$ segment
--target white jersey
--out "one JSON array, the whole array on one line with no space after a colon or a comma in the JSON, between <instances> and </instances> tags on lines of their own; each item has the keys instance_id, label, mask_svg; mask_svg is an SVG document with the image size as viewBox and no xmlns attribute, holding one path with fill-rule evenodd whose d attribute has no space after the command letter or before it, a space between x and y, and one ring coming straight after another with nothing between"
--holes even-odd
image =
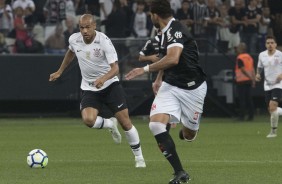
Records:
<instances>
[{"instance_id":1,"label":"white jersey","mask_svg":"<svg viewBox=\"0 0 282 184\"><path fill-rule=\"evenodd\" d=\"M278 76L278 75L282 74L282 52L278 50L276 50L274 54L270 56L268 54L268 50L264 51L259 54L258 67L259 68L263 68L264 70L264 74L265 78L264 83L264 90L267 91L271 90L275 88L279 88L282 89L282 81L281 81L277 83L276 80Z\"/></svg>"},{"instance_id":2,"label":"white jersey","mask_svg":"<svg viewBox=\"0 0 282 184\"><path fill-rule=\"evenodd\" d=\"M106 81L102 87L98 89L94 86L94 82L99 78L109 72L111 68L110 64L118 61L117 53L110 39L104 34L100 32L96 31L96 35L95 38L91 44L86 44L84 41L81 32L72 34L69 39L69 49L76 54L81 72L82 77L81 88L82 90L99 91L104 89L114 82L119 80L117 76L113 77L113 78Z\"/></svg>"}]
</instances>

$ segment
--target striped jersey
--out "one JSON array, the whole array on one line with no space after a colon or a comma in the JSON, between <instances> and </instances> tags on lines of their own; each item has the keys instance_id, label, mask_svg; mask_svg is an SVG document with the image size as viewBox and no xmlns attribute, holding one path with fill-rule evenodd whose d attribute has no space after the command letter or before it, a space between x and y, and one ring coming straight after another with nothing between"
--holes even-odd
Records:
<instances>
[{"instance_id":1,"label":"striped jersey","mask_svg":"<svg viewBox=\"0 0 282 184\"><path fill-rule=\"evenodd\" d=\"M76 54L81 72L82 77L81 86L81 90L99 91L104 89L114 82L119 80L117 76L113 77L113 78L106 81L102 87L98 89L94 86L94 82L99 78L109 72L111 68L109 65L118 61L117 53L110 39L104 34L100 32L96 31L96 36L91 44L87 44L84 42L82 34L80 32L72 34L69 39L69 49Z\"/></svg>"}]
</instances>

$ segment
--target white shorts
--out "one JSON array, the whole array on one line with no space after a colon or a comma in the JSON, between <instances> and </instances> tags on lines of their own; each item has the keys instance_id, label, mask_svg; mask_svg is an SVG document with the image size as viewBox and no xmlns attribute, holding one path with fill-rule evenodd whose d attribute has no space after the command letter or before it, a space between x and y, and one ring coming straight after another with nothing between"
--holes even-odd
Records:
<instances>
[{"instance_id":1,"label":"white shorts","mask_svg":"<svg viewBox=\"0 0 282 184\"><path fill-rule=\"evenodd\" d=\"M168 114L173 116L180 120L184 126L192 130L197 131L199 128L200 118L203 111L204 100L206 95L207 89L207 85L205 81L197 88L193 90L187 90L176 87L169 84L163 81L162 84L155 98L151 108L150 116L157 114Z\"/></svg>"}]
</instances>

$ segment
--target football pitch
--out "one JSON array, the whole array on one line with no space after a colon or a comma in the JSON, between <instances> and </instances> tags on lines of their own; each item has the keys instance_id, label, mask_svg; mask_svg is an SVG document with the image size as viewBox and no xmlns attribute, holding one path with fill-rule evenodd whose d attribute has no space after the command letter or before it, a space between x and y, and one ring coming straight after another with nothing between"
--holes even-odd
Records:
<instances>
[{"instance_id":1,"label":"football pitch","mask_svg":"<svg viewBox=\"0 0 282 184\"><path fill-rule=\"evenodd\" d=\"M115 145L108 130L99 130L87 128L79 118L16 118L0 119L0 184L101 184L167 184L172 177L173 171L157 147L155 140L148 128L148 121L134 116L133 121L139 132L144 156L148 167L136 169L133 155L130 148L125 139L122 130L123 139L120 145ZM203 117L197 139L191 143L179 140L178 136L179 124L175 129L171 129L171 134L175 141L176 146L184 167L191 177L189 184L282 184L282 127L278 132L278 137L270 139L265 138L270 129L268 116L255 117L255 122L236 122L227 118L207 118ZM26 162L28 152L36 148L40 148L48 154L49 162L45 169L30 169Z\"/></svg>"}]
</instances>

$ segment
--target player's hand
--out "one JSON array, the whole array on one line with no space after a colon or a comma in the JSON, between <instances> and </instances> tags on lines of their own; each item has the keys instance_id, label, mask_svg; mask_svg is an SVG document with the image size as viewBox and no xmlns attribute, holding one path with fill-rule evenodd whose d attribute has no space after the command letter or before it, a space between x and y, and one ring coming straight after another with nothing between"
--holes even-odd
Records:
<instances>
[{"instance_id":1,"label":"player's hand","mask_svg":"<svg viewBox=\"0 0 282 184\"><path fill-rule=\"evenodd\" d=\"M161 85L162 81L156 81L154 82L153 82L152 86L154 94L156 95Z\"/></svg>"},{"instance_id":2,"label":"player's hand","mask_svg":"<svg viewBox=\"0 0 282 184\"><path fill-rule=\"evenodd\" d=\"M152 63L153 61L153 63L159 61L160 59L157 54L153 55L152 55L150 59Z\"/></svg>"},{"instance_id":3,"label":"player's hand","mask_svg":"<svg viewBox=\"0 0 282 184\"><path fill-rule=\"evenodd\" d=\"M257 82L261 81L261 75L260 74L256 74L255 79Z\"/></svg>"},{"instance_id":4,"label":"player's hand","mask_svg":"<svg viewBox=\"0 0 282 184\"><path fill-rule=\"evenodd\" d=\"M97 89L101 88L104 84L105 80L104 81L103 77L98 78L94 83L94 85Z\"/></svg>"},{"instance_id":5,"label":"player's hand","mask_svg":"<svg viewBox=\"0 0 282 184\"><path fill-rule=\"evenodd\" d=\"M61 72L58 72L57 70L57 72L50 74L49 81L55 81L61 76Z\"/></svg>"},{"instance_id":6,"label":"player's hand","mask_svg":"<svg viewBox=\"0 0 282 184\"><path fill-rule=\"evenodd\" d=\"M130 80L136 77L145 73L145 72L143 68L136 68L132 70L127 74L125 76L126 80Z\"/></svg>"},{"instance_id":7,"label":"player's hand","mask_svg":"<svg viewBox=\"0 0 282 184\"><path fill-rule=\"evenodd\" d=\"M280 83L280 82L282 79L282 74L281 74L277 77L276 82L279 83Z\"/></svg>"}]
</instances>

